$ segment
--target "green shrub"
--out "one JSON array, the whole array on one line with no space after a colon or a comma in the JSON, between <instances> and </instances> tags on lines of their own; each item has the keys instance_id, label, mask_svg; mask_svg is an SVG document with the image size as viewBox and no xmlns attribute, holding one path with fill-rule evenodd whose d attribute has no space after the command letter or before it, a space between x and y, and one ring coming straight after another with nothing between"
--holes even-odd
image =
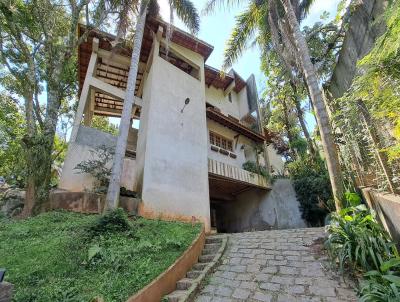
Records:
<instances>
[{"instance_id":1,"label":"green shrub","mask_svg":"<svg viewBox=\"0 0 400 302\"><path fill-rule=\"evenodd\" d=\"M355 207L361 204L362 202L362 200L359 194L350 192L346 192L345 194L345 198L347 205L351 207Z\"/></svg>"},{"instance_id":2,"label":"green shrub","mask_svg":"<svg viewBox=\"0 0 400 302\"><path fill-rule=\"evenodd\" d=\"M105 145L101 145L95 149L90 151L92 159L83 161L78 164L74 169L79 171L79 173L86 173L91 175L95 180L93 191L96 193L102 194L106 193L108 188L109 180L111 173L111 168L107 165L113 159L114 153L114 148Z\"/></svg>"},{"instance_id":3,"label":"green shrub","mask_svg":"<svg viewBox=\"0 0 400 302\"><path fill-rule=\"evenodd\" d=\"M324 162L320 159L313 159L309 156L305 156L287 165L293 183L297 198L299 201L303 219L314 226L324 225L325 218L331 208L332 208L333 200L330 182L328 173L325 167Z\"/></svg>"},{"instance_id":4,"label":"green shrub","mask_svg":"<svg viewBox=\"0 0 400 302\"><path fill-rule=\"evenodd\" d=\"M376 270L370 271L364 274L364 280L362 280L360 292L361 296L360 300L361 302L390 301L400 301L400 258L396 257L398 258L393 258L385 262L380 266L380 270Z\"/></svg>"},{"instance_id":5,"label":"green shrub","mask_svg":"<svg viewBox=\"0 0 400 302\"><path fill-rule=\"evenodd\" d=\"M373 302L380 301L391 302L400 301L400 260L396 246L391 240L389 235L377 221L374 212L369 210L363 205L344 209L338 213L332 214L331 222L327 229L329 236L325 243L331 258L334 262L338 261L340 269L343 272L344 267L352 268L357 271L363 273L363 279L360 284L360 289L359 293L361 302ZM356 203L360 201L358 195L353 195L346 194L346 198L349 203Z\"/></svg>"},{"instance_id":6,"label":"green shrub","mask_svg":"<svg viewBox=\"0 0 400 302\"><path fill-rule=\"evenodd\" d=\"M382 264L393 257L397 257L398 253L395 245L391 240L389 235L376 220L375 213L367 209L364 205L351 208L346 208L337 213L331 214L331 222L327 229L329 235L326 241L326 246L331 257L334 261L338 260L341 271L346 266L350 266L360 271L379 270Z\"/></svg>"},{"instance_id":7,"label":"green shrub","mask_svg":"<svg viewBox=\"0 0 400 302\"><path fill-rule=\"evenodd\" d=\"M258 166L256 162L252 161L246 161L246 162L242 164L242 168L247 171L261 175L267 178L268 179L270 179L270 176L267 170L264 166L259 165Z\"/></svg>"},{"instance_id":8,"label":"green shrub","mask_svg":"<svg viewBox=\"0 0 400 302\"><path fill-rule=\"evenodd\" d=\"M94 236L108 233L123 232L128 231L132 229L132 227L125 212L122 208L118 208L114 210L109 211L102 215L97 218L93 223L93 224L88 227L89 235Z\"/></svg>"}]
</instances>

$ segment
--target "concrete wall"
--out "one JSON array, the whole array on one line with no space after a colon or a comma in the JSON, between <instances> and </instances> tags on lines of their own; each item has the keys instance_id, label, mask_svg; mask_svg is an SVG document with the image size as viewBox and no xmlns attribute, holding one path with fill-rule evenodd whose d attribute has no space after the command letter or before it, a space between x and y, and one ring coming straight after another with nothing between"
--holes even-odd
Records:
<instances>
[{"instance_id":1,"label":"concrete wall","mask_svg":"<svg viewBox=\"0 0 400 302\"><path fill-rule=\"evenodd\" d=\"M61 189L73 192L93 191L95 180L90 174L84 173L80 173L80 171L74 169L78 164L86 160L98 159L95 153L94 154L95 149L102 145L110 147L114 147L116 143L116 137L112 135L93 128L80 125L78 132L77 137L75 142L69 144L68 151L64 163L58 187ZM129 190L136 191L137 182L136 171L136 160L132 158L125 158L121 186ZM109 168L112 165L111 161L108 164Z\"/></svg>"},{"instance_id":2,"label":"concrete wall","mask_svg":"<svg viewBox=\"0 0 400 302\"><path fill-rule=\"evenodd\" d=\"M262 190L254 189L245 192L237 196L236 201L223 203L219 208L220 214L217 214L221 222L220 226L224 231L231 232L238 232L255 230L284 229L305 227L307 225L301 217L301 213L299 207L299 203L296 198L294 189L290 180L286 179L277 179L274 183L271 191L267 192Z\"/></svg>"},{"instance_id":3,"label":"concrete wall","mask_svg":"<svg viewBox=\"0 0 400 302\"><path fill-rule=\"evenodd\" d=\"M232 102L229 101L228 93L225 97L223 89L218 89L212 86L208 87L206 85L205 91L206 101L212 105L220 109L223 114L232 116L239 119L241 117L239 109L239 99L237 93L232 90L231 95Z\"/></svg>"},{"instance_id":4,"label":"concrete wall","mask_svg":"<svg viewBox=\"0 0 400 302\"><path fill-rule=\"evenodd\" d=\"M370 208L376 211L379 219L382 223L387 231L389 232L396 242L400 242L400 196L398 195L383 192L379 192L369 187L362 187L361 190L363 196Z\"/></svg>"},{"instance_id":5,"label":"concrete wall","mask_svg":"<svg viewBox=\"0 0 400 302\"><path fill-rule=\"evenodd\" d=\"M138 212L145 217L161 217L167 219L191 220L193 216L205 223L207 231L210 227L207 158L207 131L205 109L204 77L200 80L195 79L158 56L155 56L144 90L144 106L141 118L145 122L141 124L138 141L138 153L144 152L143 155L138 155L138 166L140 170L142 202ZM193 52L190 57L198 66L203 66L203 58ZM190 98L190 102L186 107L183 113L180 113L186 98Z\"/></svg>"},{"instance_id":6,"label":"concrete wall","mask_svg":"<svg viewBox=\"0 0 400 302\"><path fill-rule=\"evenodd\" d=\"M334 70L332 76L328 89L334 98L339 98L349 89L357 70L357 62L365 56L372 48L376 40L385 30L385 23L382 15L388 4L388 0L363 0L355 8L350 20L349 27L346 33L342 48L340 49L338 60Z\"/></svg>"}]
</instances>

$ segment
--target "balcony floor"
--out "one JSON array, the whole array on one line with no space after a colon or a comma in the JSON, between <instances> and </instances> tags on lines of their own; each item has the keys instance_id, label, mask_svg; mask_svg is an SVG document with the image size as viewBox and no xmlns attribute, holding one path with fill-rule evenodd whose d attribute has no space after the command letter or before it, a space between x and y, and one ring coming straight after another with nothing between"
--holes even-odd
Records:
<instances>
[{"instance_id":1,"label":"balcony floor","mask_svg":"<svg viewBox=\"0 0 400 302\"><path fill-rule=\"evenodd\" d=\"M234 201L237 195L248 190L255 189L268 190L270 188L257 186L249 183L229 178L222 176L209 173L209 187L210 199L216 200L227 201Z\"/></svg>"}]
</instances>

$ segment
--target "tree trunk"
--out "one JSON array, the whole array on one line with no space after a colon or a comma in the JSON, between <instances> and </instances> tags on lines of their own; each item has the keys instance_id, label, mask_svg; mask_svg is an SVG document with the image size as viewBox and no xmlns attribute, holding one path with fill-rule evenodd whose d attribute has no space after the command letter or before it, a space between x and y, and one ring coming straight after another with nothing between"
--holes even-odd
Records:
<instances>
[{"instance_id":1,"label":"tree trunk","mask_svg":"<svg viewBox=\"0 0 400 302\"><path fill-rule=\"evenodd\" d=\"M297 55L310 92L311 98L315 111L320 132L322 143L329 172L336 209L338 212L342 207L342 200L344 195L344 191L339 159L336 146L334 140L329 121L328 113L322 98L322 92L319 86L318 79L313 65L311 61L308 46L305 39L300 30L299 24L297 20L290 0L281 0L285 10L287 19L292 32L296 47L297 47Z\"/></svg>"},{"instance_id":2,"label":"tree trunk","mask_svg":"<svg viewBox=\"0 0 400 302\"><path fill-rule=\"evenodd\" d=\"M304 135L306 139L309 150L312 156L315 157L316 153L313 142L309 133L307 127L305 123L303 112L299 98L297 96L297 89L295 84L291 81L290 84L292 88L294 95L293 93L293 98L294 104L295 102L297 116L302 129Z\"/></svg>"},{"instance_id":3,"label":"tree trunk","mask_svg":"<svg viewBox=\"0 0 400 302\"><path fill-rule=\"evenodd\" d=\"M132 107L134 103L135 86L139 64L140 54L147 12L147 2L142 0L139 17L136 24L133 52L132 52L130 68L128 76L126 93L123 106L119 128L119 132L113 163L111 176L106 199L106 209L109 210L117 208L119 200L120 184L123 166L123 162L125 155L132 111Z\"/></svg>"},{"instance_id":4,"label":"tree trunk","mask_svg":"<svg viewBox=\"0 0 400 302\"><path fill-rule=\"evenodd\" d=\"M297 116L302 129L302 131L306 139L309 151L312 156L315 157L316 153L313 142L306 126L304 118L303 111L301 108L300 102L298 98L295 95L294 97L294 101L295 103Z\"/></svg>"},{"instance_id":5,"label":"tree trunk","mask_svg":"<svg viewBox=\"0 0 400 302\"><path fill-rule=\"evenodd\" d=\"M378 160L386 179L388 183L389 189L392 193L399 193L393 181L393 176L392 171L388 163L388 159L386 153L383 151L381 151L382 147L381 141L377 132L373 124L373 121L367 108L362 100L358 100L357 103L360 109L360 111L364 119L365 124L369 135L373 143L373 148L377 156Z\"/></svg>"},{"instance_id":6,"label":"tree trunk","mask_svg":"<svg viewBox=\"0 0 400 302\"><path fill-rule=\"evenodd\" d=\"M25 198L24 207L22 211L22 216L27 217L32 214L32 210L35 204L35 199L36 195L35 186L34 170L35 168L32 163L33 154L32 153L32 145L35 134L35 125L33 107L33 92L29 91L24 97L25 103L26 131L26 136L23 141L24 143L26 166L27 164L26 190L26 194Z\"/></svg>"},{"instance_id":7,"label":"tree trunk","mask_svg":"<svg viewBox=\"0 0 400 302\"><path fill-rule=\"evenodd\" d=\"M296 160L297 156L297 151L293 148L294 144L294 138L291 132L291 127L288 114L288 107L285 99L283 97L282 102L284 114L284 125L286 129L289 142L289 147L291 151L293 159Z\"/></svg>"}]
</instances>

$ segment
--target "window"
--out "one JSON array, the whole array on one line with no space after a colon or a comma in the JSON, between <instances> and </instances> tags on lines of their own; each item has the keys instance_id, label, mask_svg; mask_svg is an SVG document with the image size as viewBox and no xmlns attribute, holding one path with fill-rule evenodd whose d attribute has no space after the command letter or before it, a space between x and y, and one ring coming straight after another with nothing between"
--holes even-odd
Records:
<instances>
[{"instance_id":1,"label":"window","mask_svg":"<svg viewBox=\"0 0 400 302\"><path fill-rule=\"evenodd\" d=\"M221 137L217 136L216 139L216 145L219 147L221 147Z\"/></svg>"},{"instance_id":2,"label":"window","mask_svg":"<svg viewBox=\"0 0 400 302\"><path fill-rule=\"evenodd\" d=\"M224 137L221 136L215 133L210 131L209 134L210 140L210 144L213 145L214 145L228 151L233 152L233 141Z\"/></svg>"},{"instance_id":3,"label":"window","mask_svg":"<svg viewBox=\"0 0 400 302\"><path fill-rule=\"evenodd\" d=\"M210 144L215 145L216 144L215 141L215 137L213 133L211 131L210 133Z\"/></svg>"},{"instance_id":4,"label":"window","mask_svg":"<svg viewBox=\"0 0 400 302\"><path fill-rule=\"evenodd\" d=\"M229 102L233 103L232 102L232 95L230 91L228 95Z\"/></svg>"}]
</instances>

